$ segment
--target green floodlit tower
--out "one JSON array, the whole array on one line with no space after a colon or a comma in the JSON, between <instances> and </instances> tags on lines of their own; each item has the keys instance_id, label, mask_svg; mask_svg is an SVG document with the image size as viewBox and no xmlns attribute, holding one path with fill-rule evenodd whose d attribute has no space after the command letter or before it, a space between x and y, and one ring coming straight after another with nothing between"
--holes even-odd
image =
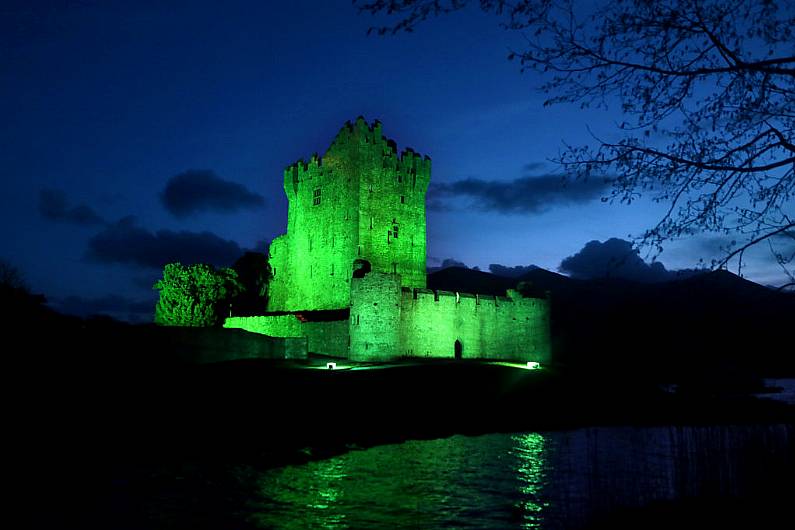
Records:
<instances>
[{"instance_id":1,"label":"green floodlit tower","mask_svg":"<svg viewBox=\"0 0 795 530\"><path fill-rule=\"evenodd\" d=\"M269 252L273 275L269 290L268 312L348 308L351 302L351 276L355 267L368 267L374 272L398 274L403 288L426 288L426 231L425 198L430 178L431 161L408 148L399 154L396 144L382 135L380 121L369 126L361 116L354 124L346 123L323 156L313 155L308 162L300 161L286 168L284 175L284 189L289 202L287 233L272 240Z\"/></svg>"},{"instance_id":2,"label":"green floodlit tower","mask_svg":"<svg viewBox=\"0 0 795 530\"><path fill-rule=\"evenodd\" d=\"M361 117L354 123L346 123L322 157L315 156L287 167L284 173L284 189L289 202L287 232L272 241L270 248L271 281L266 315L228 317L223 325L277 338L296 337L306 338L303 354L316 353L359 361L388 360L402 357L510 360L535 365L550 361L549 301L525 296L511 288L502 296L426 290L426 231L425 198L430 178L430 159L407 149L400 153L394 143L382 136L380 123L367 124ZM285 350L285 359L298 354ZM344 310L314 313L318 310Z\"/></svg>"}]
</instances>

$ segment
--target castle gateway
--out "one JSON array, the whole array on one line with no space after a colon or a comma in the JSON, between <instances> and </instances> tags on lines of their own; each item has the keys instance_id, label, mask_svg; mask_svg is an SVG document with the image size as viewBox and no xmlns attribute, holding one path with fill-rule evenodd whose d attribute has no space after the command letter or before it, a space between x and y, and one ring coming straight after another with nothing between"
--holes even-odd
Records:
<instances>
[{"instance_id":1,"label":"castle gateway","mask_svg":"<svg viewBox=\"0 0 795 530\"><path fill-rule=\"evenodd\" d=\"M273 276L269 288L268 313L260 316L227 318L225 326L278 337L308 337L308 352L360 360L385 360L403 357L472 358L548 362L550 354L549 308L547 299L527 298L511 289L503 297L426 290L426 229L425 198L430 178L431 160L408 149L399 154L395 143L382 135L379 121L370 126L361 118L344 126L324 155L289 166L284 173L284 189L289 202L287 232L272 241L269 251Z\"/></svg>"}]
</instances>

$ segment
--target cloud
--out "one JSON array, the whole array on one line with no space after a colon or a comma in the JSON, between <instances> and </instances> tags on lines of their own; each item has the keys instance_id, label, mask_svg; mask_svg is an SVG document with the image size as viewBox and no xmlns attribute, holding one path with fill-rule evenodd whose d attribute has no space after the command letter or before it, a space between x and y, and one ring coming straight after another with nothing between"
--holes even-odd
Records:
<instances>
[{"instance_id":1,"label":"cloud","mask_svg":"<svg viewBox=\"0 0 795 530\"><path fill-rule=\"evenodd\" d=\"M462 262L461 262L453 258L446 258L441 261L441 266L427 267L426 266L427 272L433 272L447 268L453 267L470 268ZM438 263L440 260L437 258L430 258ZM477 269L477 267L474 268Z\"/></svg>"},{"instance_id":2,"label":"cloud","mask_svg":"<svg viewBox=\"0 0 795 530\"><path fill-rule=\"evenodd\" d=\"M118 263L150 268L161 268L167 263L178 261L184 263L207 263L219 266L229 266L244 253L242 248L235 241L225 240L210 232L198 232L162 230L152 232L137 225L133 216L128 216L108 226L89 240L86 255L88 259L101 263Z\"/></svg>"},{"instance_id":3,"label":"cloud","mask_svg":"<svg viewBox=\"0 0 795 530\"><path fill-rule=\"evenodd\" d=\"M483 211L493 211L506 214L513 213L537 213L546 211L554 206L584 203L600 198L611 185L610 181L598 180L582 180L568 181L558 175L539 175L537 176L526 176L510 181L487 180L468 178L448 183L432 183L428 191L429 199L428 208L432 210L446 210L453 209L452 204L456 198L468 198L468 205Z\"/></svg>"},{"instance_id":4,"label":"cloud","mask_svg":"<svg viewBox=\"0 0 795 530\"><path fill-rule=\"evenodd\" d=\"M40 191L39 198L39 213L46 219L57 222L62 222L86 226L91 226L105 223L104 219L99 215L90 207L84 204L80 204L71 208L65 194L62 190L46 189Z\"/></svg>"},{"instance_id":5,"label":"cloud","mask_svg":"<svg viewBox=\"0 0 795 530\"><path fill-rule=\"evenodd\" d=\"M536 265L518 266L506 266L499 264L489 264L489 271L493 274L509 278L518 278L535 269L540 268Z\"/></svg>"},{"instance_id":6,"label":"cloud","mask_svg":"<svg viewBox=\"0 0 795 530\"><path fill-rule=\"evenodd\" d=\"M647 283L652 283L684 278L703 272L697 269L667 270L661 262L646 263L639 255L638 249L634 248L632 242L616 238L612 238L602 242L595 240L589 242L577 253L564 259L558 269L576 279L587 279L611 277L624 279Z\"/></svg>"},{"instance_id":7,"label":"cloud","mask_svg":"<svg viewBox=\"0 0 795 530\"><path fill-rule=\"evenodd\" d=\"M79 296L70 296L53 302L56 309L63 313L84 317L100 315L108 315L118 319L134 322L144 322L152 320L156 299L148 300L134 300L114 294L110 294L101 297L91 298Z\"/></svg>"},{"instance_id":8,"label":"cloud","mask_svg":"<svg viewBox=\"0 0 795 530\"><path fill-rule=\"evenodd\" d=\"M190 170L173 177L168 181L165 188L161 194L161 200L166 209L175 216L182 218L199 212L206 211L221 213L232 213L242 209L259 207L266 203L262 196L247 189L243 185L222 179L213 172L206 170Z\"/></svg>"}]
</instances>

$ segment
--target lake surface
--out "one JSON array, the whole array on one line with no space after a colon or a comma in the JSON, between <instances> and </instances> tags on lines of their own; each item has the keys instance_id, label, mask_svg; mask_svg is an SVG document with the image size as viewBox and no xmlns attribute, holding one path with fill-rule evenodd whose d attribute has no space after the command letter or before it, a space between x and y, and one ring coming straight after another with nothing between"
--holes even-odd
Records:
<instances>
[{"instance_id":1,"label":"lake surface","mask_svg":"<svg viewBox=\"0 0 795 530\"><path fill-rule=\"evenodd\" d=\"M330 459L269 470L256 474L245 509L237 515L256 528L577 528L621 509L647 506L656 502L706 498L731 499L763 494L767 488L790 484L795 464L795 427L789 425L627 428L585 428L572 431L458 436L437 440L415 441L354 451Z\"/></svg>"}]
</instances>

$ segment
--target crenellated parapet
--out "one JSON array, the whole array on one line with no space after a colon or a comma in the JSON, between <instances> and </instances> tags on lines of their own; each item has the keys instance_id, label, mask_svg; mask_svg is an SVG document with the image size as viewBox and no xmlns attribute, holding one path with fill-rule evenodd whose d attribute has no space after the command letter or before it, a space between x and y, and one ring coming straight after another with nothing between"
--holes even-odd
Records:
<instances>
[{"instance_id":1,"label":"crenellated parapet","mask_svg":"<svg viewBox=\"0 0 795 530\"><path fill-rule=\"evenodd\" d=\"M463 358L482 358L531 361L546 363L550 358L549 323L549 302L545 299L525 297L515 290L508 290L505 296L481 295L450 291L400 288L400 276L373 272L353 280L350 331L350 358L360 360L402 357L424 357L449 358L454 356L457 348Z\"/></svg>"},{"instance_id":2,"label":"crenellated parapet","mask_svg":"<svg viewBox=\"0 0 795 530\"><path fill-rule=\"evenodd\" d=\"M431 160L428 156L424 156L409 148L399 151L396 142L382 135L382 124L377 120L371 125L366 122L362 116L354 122L348 121L340 130L323 156L314 153L307 162L302 159L286 167L284 171L284 188L289 197L290 193L296 194L299 186L303 182L309 180L316 182L320 179L327 179L336 174L344 178L350 178L356 174L384 170L393 173L400 181L402 177L418 186L424 194L430 180Z\"/></svg>"}]
</instances>

